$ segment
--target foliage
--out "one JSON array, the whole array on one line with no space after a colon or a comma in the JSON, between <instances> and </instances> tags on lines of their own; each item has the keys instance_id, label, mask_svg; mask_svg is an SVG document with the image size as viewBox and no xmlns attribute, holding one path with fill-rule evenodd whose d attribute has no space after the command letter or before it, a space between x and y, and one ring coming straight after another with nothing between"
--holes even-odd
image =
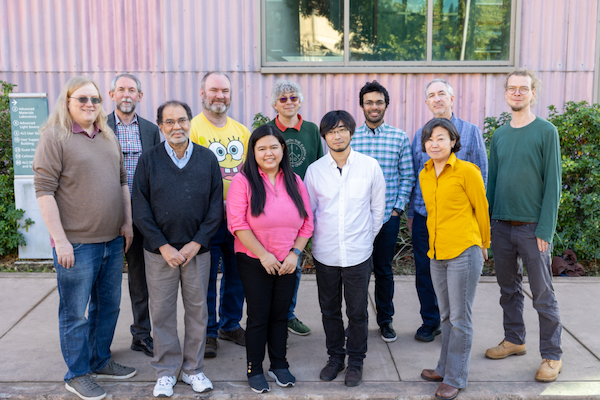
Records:
<instances>
[{"instance_id":1,"label":"foliage","mask_svg":"<svg viewBox=\"0 0 600 400\"><path fill-rule=\"evenodd\" d=\"M256 114L255 114L252 125L252 129L253 131L257 129L259 127L269 122L270 118L264 115L260 112Z\"/></svg>"},{"instance_id":2,"label":"foliage","mask_svg":"<svg viewBox=\"0 0 600 400\"><path fill-rule=\"evenodd\" d=\"M502 112L499 118L493 117L486 117L484 121L484 127L483 136L487 152L488 159L489 159L489 155L491 140L492 136L496 129L510 122L512 117L511 113L507 112Z\"/></svg>"},{"instance_id":3,"label":"foliage","mask_svg":"<svg viewBox=\"0 0 600 400\"><path fill-rule=\"evenodd\" d=\"M22 228L26 229L35 222L30 219L26 219L23 226L19 221L24 215L24 210L15 208L13 179L14 180L12 153L12 142L8 95L16 85L0 81L2 92L0 99L0 256L8 254L14 253L19 245L25 245L25 240L23 236L18 230Z\"/></svg>"},{"instance_id":4,"label":"foliage","mask_svg":"<svg viewBox=\"0 0 600 400\"><path fill-rule=\"evenodd\" d=\"M570 248L576 251L579 259L595 260L600 258L600 180L600 104L589 105L586 101L580 102L567 102L563 113L559 112L555 106L549 106L549 121L555 125L559 134L562 157L562 190L556 230L554 241L554 255L562 255L563 250ZM484 137L489 152L489 143L495 130L510 121L510 114L502 113L500 117L489 117L485 119Z\"/></svg>"}]
</instances>

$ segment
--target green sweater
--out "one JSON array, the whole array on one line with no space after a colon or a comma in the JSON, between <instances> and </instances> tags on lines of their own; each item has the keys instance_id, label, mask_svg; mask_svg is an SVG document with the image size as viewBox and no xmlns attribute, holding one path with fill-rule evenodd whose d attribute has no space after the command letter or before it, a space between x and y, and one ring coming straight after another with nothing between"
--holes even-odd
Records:
<instances>
[{"instance_id":1,"label":"green sweater","mask_svg":"<svg viewBox=\"0 0 600 400\"><path fill-rule=\"evenodd\" d=\"M290 154L290 160L293 172L300 176L303 180L309 165L318 159L323 156L323 150L320 133L318 128L314 123L303 120L299 131L294 128L288 128L284 131L281 131L274 119L267 123L276 127L282 134L288 147Z\"/></svg>"},{"instance_id":2,"label":"green sweater","mask_svg":"<svg viewBox=\"0 0 600 400\"><path fill-rule=\"evenodd\" d=\"M491 218L498 220L516 221L538 223L535 236L548 242L552 241L555 230L561 191L561 157L558 133L556 127L539 116L532 123L520 128L512 128L509 123L496 130L491 140L487 194Z\"/></svg>"}]
</instances>

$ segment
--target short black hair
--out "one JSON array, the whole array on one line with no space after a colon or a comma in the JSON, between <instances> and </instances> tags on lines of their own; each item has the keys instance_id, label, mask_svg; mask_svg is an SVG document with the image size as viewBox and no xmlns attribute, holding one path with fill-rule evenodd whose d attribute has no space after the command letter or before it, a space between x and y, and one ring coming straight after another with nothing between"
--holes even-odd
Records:
<instances>
[{"instance_id":1,"label":"short black hair","mask_svg":"<svg viewBox=\"0 0 600 400\"><path fill-rule=\"evenodd\" d=\"M353 135L356 127L356 123L354 119L351 114L343 110L335 110L327 113L322 119L320 125L320 133L321 137L325 138L327 133L337 127L340 121L343 122L346 127L350 132L351 137Z\"/></svg>"},{"instance_id":2,"label":"short black hair","mask_svg":"<svg viewBox=\"0 0 600 400\"><path fill-rule=\"evenodd\" d=\"M455 144L451 150L451 152L457 153L461 148L460 135L453 123L449 120L445 118L434 118L425 124L422 130L421 140L422 150L424 152L426 152L425 144L430 138L433 132L433 129L437 127L441 127L445 129L448 133L451 141L456 140Z\"/></svg>"},{"instance_id":3,"label":"short black hair","mask_svg":"<svg viewBox=\"0 0 600 400\"><path fill-rule=\"evenodd\" d=\"M162 124L163 114L164 109L168 106L180 106L184 108L186 112L188 119L191 121L193 117L191 109L187 103L176 100L170 100L160 105L157 111L157 123L158 125Z\"/></svg>"},{"instance_id":4,"label":"short black hair","mask_svg":"<svg viewBox=\"0 0 600 400\"><path fill-rule=\"evenodd\" d=\"M360 94L359 103L362 108L363 104L363 99L364 95L368 93L375 92L381 93L384 95L384 99L386 104L386 109L389 104L389 95L387 90L380 84L375 80L367 83L361 88Z\"/></svg>"}]
</instances>

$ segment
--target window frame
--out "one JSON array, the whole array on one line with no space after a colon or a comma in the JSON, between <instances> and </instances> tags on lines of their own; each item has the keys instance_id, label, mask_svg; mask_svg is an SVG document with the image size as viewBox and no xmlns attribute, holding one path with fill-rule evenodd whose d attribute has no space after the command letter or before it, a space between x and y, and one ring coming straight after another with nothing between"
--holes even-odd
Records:
<instances>
[{"instance_id":1,"label":"window frame","mask_svg":"<svg viewBox=\"0 0 600 400\"><path fill-rule=\"evenodd\" d=\"M344 62L283 62L267 61L266 30L266 0L260 0L260 43L261 73L364 73L368 67L369 73L504 73L512 71L514 67L519 65L522 0L512 0L511 17L509 60L503 61L433 61L432 57L434 0L427 0L427 43L426 60L420 61L350 61L349 27L350 17L348 10L350 9L350 0L344 0Z\"/></svg>"}]
</instances>

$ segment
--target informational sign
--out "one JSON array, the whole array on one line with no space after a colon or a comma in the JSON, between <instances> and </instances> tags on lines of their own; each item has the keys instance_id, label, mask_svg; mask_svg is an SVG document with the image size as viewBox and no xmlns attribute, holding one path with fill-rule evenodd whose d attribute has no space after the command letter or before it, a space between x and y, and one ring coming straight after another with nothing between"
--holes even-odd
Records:
<instances>
[{"instance_id":1,"label":"informational sign","mask_svg":"<svg viewBox=\"0 0 600 400\"><path fill-rule=\"evenodd\" d=\"M9 94L12 134L14 174L18 176L27 175L33 175L32 165L36 147L39 140L39 128L46 120L48 116L48 105L46 94L35 93L31 94Z\"/></svg>"},{"instance_id":2,"label":"informational sign","mask_svg":"<svg viewBox=\"0 0 600 400\"><path fill-rule=\"evenodd\" d=\"M50 244L50 236L47 228L44 223L35 193L32 165L36 147L39 140L39 128L46 121L48 114L48 105L45 93L16 93L9 95L12 135L14 169L15 207L26 211L20 221L21 226L25 225L24 220L30 218L34 223L26 229L19 229L26 241L26 246L19 246L19 259L52 259L52 250Z\"/></svg>"}]
</instances>

